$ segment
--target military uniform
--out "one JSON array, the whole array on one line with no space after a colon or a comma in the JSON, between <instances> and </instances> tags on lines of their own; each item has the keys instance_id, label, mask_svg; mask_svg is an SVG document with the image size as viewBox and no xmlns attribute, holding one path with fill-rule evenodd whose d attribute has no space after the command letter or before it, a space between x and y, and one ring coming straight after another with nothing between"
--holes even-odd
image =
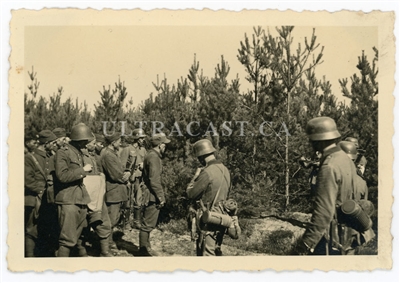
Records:
<instances>
[{"instance_id":1,"label":"military uniform","mask_svg":"<svg viewBox=\"0 0 400 283\"><path fill-rule=\"evenodd\" d=\"M78 244L78 240L83 230L87 225L86 217L87 215L87 205L90 201L89 195L83 183L83 179L87 174L84 170L83 153L72 145L69 145L58 150L55 156L55 173L56 177L55 182L55 202L58 206L58 215L60 230L59 243L60 247L58 252L58 256L69 256L69 250Z\"/></svg>"},{"instance_id":2,"label":"military uniform","mask_svg":"<svg viewBox=\"0 0 400 283\"><path fill-rule=\"evenodd\" d=\"M306 230L303 236L303 240L307 247L314 251L314 254L325 254L328 249L330 254L338 254L339 244L343 246L346 251L352 250L357 232L347 227L341 227L348 231L342 233L346 235L346 239L337 239L334 234L337 229L337 209L346 201L353 198L353 191L362 191L363 189L358 181L358 177L355 166L351 159L337 146L335 146L323 152L320 169L318 174L317 183L317 188L315 197L314 208L310 226Z\"/></svg>"},{"instance_id":3,"label":"military uniform","mask_svg":"<svg viewBox=\"0 0 400 283\"><path fill-rule=\"evenodd\" d=\"M26 256L30 257L34 255L35 242L37 241L38 235L38 226L40 209L43 195L47 186L47 179L53 169L53 163L51 158L45 151L35 148L33 152L25 155L25 194L25 225L26 249Z\"/></svg>"},{"instance_id":4,"label":"military uniform","mask_svg":"<svg viewBox=\"0 0 400 283\"><path fill-rule=\"evenodd\" d=\"M106 177L106 193L105 198L112 227L114 227L118 224L120 217L120 213L122 206L122 204L128 200L127 189L126 182L122 179L124 174L124 167L121 162L116 152L109 148L102 149L101 160L104 173Z\"/></svg>"},{"instance_id":5,"label":"military uniform","mask_svg":"<svg viewBox=\"0 0 400 283\"><path fill-rule=\"evenodd\" d=\"M155 205L160 203L165 202L165 196L161 181L162 165L161 154L153 149L151 149L148 153L144 159L143 168L143 180L148 190L148 196L144 201L145 208L144 215L142 223L141 231L149 233L156 227L159 211L159 210Z\"/></svg>"},{"instance_id":6,"label":"military uniform","mask_svg":"<svg viewBox=\"0 0 400 283\"><path fill-rule=\"evenodd\" d=\"M219 203L227 199L231 183L229 171L220 161L214 159L210 161L197 178L190 183L186 191L189 198L193 200L202 200L205 205L212 211L220 213L223 213L222 209ZM220 248L226 228L214 225L208 225L202 229L205 233L204 241L201 237L198 237L197 244L197 256L211 256L220 255ZM209 207L214 203L213 207Z\"/></svg>"}]
</instances>

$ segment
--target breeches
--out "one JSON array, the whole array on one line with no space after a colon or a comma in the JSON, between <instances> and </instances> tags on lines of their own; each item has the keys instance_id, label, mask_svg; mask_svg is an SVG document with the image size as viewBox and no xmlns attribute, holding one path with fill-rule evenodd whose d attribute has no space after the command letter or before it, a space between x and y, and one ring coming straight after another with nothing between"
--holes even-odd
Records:
<instances>
[{"instance_id":1,"label":"breeches","mask_svg":"<svg viewBox=\"0 0 400 283\"><path fill-rule=\"evenodd\" d=\"M145 232L150 232L156 227L159 214L160 210L157 208L155 203L154 202L150 202L148 206L144 207L144 213L142 223L141 230Z\"/></svg>"},{"instance_id":2,"label":"breeches","mask_svg":"<svg viewBox=\"0 0 400 283\"><path fill-rule=\"evenodd\" d=\"M60 228L59 245L68 247L72 248L76 245L78 240L82 233L83 228L87 226L87 220L86 222L87 212L87 205L66 205L62 204L58 206L58 216Z\"/></svg>"},{"instance_id":3,"label":"breeches","mask_svg":"<svg viewBox=\"0 0 400 283\"><path fill-rule=\"evenodd\" d=\"M123 203L121 202L117 202L119 203L107 203L107 206L109 219L111 223L111 228L115 227L118 223L121 215L121 210Z\"/></svg>"}]
</instances>

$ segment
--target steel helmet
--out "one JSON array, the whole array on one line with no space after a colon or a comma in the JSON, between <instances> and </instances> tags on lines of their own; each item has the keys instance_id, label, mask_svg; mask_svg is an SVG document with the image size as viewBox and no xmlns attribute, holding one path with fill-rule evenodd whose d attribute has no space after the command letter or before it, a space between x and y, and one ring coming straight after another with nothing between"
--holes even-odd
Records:
<instances>
[{"instance_id":1,"label":"steel helmet","mask_svg":"<svg viewBox=\"0 0 400 283\"><path fill-rule=\"evenodd\" d=\"M357 149L359 146L358 141L359 140L353 137L348 137L344 140L346 141L354 143Z\"/></svg>"},{"instance_id":2,"label":"steel helmet","mask_svg":"<svg viewBox=\"0 0 400 283\"><path fill-rule=\"evenodd\" d=\"M342 141L338 143L338 144L343 151L353 160L355 160L357 157L357 149L354 143L349 141Z\"/></svg>"},{"instance_id":3,"label":"steel helmet","mask_svg":"<svg viewBox=\"0 0 400 283\"><path fill-rule=\"evenodd\" d=\"M139 129L134 129L132 133L133 138L136 139L142 138L147 136L142 128L137 128Z\"/></svg>"},{"instance_id":4,"label":"steel helmet","mask_svg":"<svg viewBox=\"0 0 400 283\"><path fill-rule=\"evenodd\" d=\"M204 139L197 141L193 146L194 152L196 156L197 157L205 155L211 153L215 152L216 150L213 146L210 140L206 139Z\"/></svg>"},{"instance_id":5,"label":"steel helmet","mask_svg":"<svg viewBox=\"0 0 400 283\"><path fill-rule=\"evenodd\" d=\"M307 124L306 131L306 132L308 136L311 141L316 141L331 140L337 138L341 136L337 129L337 128L336 124L334 120L328 117L319 117L311 119Z\"/></svg>"},{"instance_id":6,"label":"steel helmet","mask_svg":"<svg viewBox=\"0 0 400 283\"><path fill-rule=\"evenodd\" d=\"M80 141L93 139L93 135L92 132L89 127L82 123L81 123L72 127L71 131L70 138L72 141Z\"/></svg>"}]
</instances>

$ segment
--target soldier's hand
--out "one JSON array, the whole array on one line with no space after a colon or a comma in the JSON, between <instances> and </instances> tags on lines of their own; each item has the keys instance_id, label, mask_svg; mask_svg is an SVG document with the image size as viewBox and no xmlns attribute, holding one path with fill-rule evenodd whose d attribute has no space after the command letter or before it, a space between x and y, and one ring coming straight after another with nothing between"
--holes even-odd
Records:
<instances>
[{"instance_id":1,"label":"soldier's hand","mask_svg":"<svg viewBox=\"0 0 400 283\"><path fill-rule=\"evenodd\" d=\"M160 208L164 207L165 203L165 201L161 201L157 206L158 209L162 209Z\"/></svg>"},{"instance_id":2,"label":"soldier's hand","mask_svg":"<svg viewBox=\"0 0 400 283\"><path fill-rule=\"evenodd\" d=\"M93 168L91 164L86 164L83 168L83 169L85 172L89 172L92 171L92 167Z\"/></svg>"},{"instance_id":3,"label":"soldier's hand","mask_svg":"<svg viewBox=\"0 0 400 283\"><path fill-rule=\"evenodd\" d=\"M122 176L123 181L128 181L128 180L131 175L131 173L127 171L128 172L124 172L123 177Z\"/></svg>"}]
</instances>

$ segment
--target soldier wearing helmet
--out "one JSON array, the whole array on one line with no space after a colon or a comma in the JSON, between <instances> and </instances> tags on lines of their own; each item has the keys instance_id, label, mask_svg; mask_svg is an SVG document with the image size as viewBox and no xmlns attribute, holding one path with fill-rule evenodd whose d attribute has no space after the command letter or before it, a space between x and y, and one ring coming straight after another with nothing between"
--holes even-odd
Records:
<instances>
[{"instance_id":1,"label":"soldier wearing helmet","mask_svg":"<svg viewBox=\"0 0 400 283\"><path fill-rule=\"evenodd\" d=\"M356 163L357 168L358 168L362 175L364 174L367 161L365 157L363 155L358 158L362 151L359 147L359 144L358 139L357 139L353 137L348 137L344 140L350 142L352 142L355 146L357 151L357 155L355 161L358 159L359 159Z\"/></svg>"},{"instance_id":2,"label":"soldier wearing helmet","mask_svg":"<svg viewBox=\"0 0 400 283\"><path fill-rule=\"evenodd\" d=\"M203 167L204 168L198 168L192 180L189 184L186 191L188 198L195 201L201 200L209 210L214 212L223 213L222 207L220 204L227 200L231 184L230 174L228 169L218 160L215 157L215 149L209 139L203 139L196 142L193 146L194 153ZM201 230L197 239L196 252L198 256L217 256L222 255L221 248L223 238L226 228L216 225L208 224L201 227Z\"/></svg>"},{"instance_id":3,"label":"soldier wearing helmet","mask_svg":"<svg viewBox=\"0 0 400 283\"><path fill-rule=\"evenodd\" d=\"M144 146L144 140L147 136L143 129L139 128L132 131L132 140L127 147L123 149L120 155L121 160L123 165L125 164L126 169L132 173L129 181L131 186L130 203L130 209L133 210L133 220L131 224L131 228L140 229L142 218L142 191L140 185L142 181L142 176L143 164L144 158L146 154L146 150Z\"/></svg>"},{"instance_id":4,"label":"soldier wearing helmet","mask_svg":"<svg viewBox=\"0 0 400 283\"><path fill-rule=\"evenodd\" d=\"M368 199L368 188L365 180L360 170L357 167L357 172L358 176L356 180L358 184L354 187L358 190L354 192L354 197L357 201L363 199ZM355 162L358 154L356 146L353 142L347 141L340 141L338 145L348 156L353 162Z\"/></svg>"},{"instance_id":5,"label":"soldier wearing helmet","mask_svg":"<svg viewBox=\"0 0 400 283\"><path fill-rule=\"evenodd\" d=\"M314 150L322 153L320 169L317 178L317 187L315 196L314 207L310 226L306 230L302 238L302 249L317 255L328 254L340 254L344 255L354 253L354 247L358 244L357 240L358 232L350 228L339 223L337 215L337 208L346 201L353 198L353 192L358 189L353 187L358 176L355 167L353 163L337 144L341 136L337 129L335 121L328 117L319 117L310 120L307 125L306 132Z\"/></svg>"},{"instance_id":6,"label":"soldier wearing helmet","mask_svg":"<svg viewBox=\"0 0 400 283\"><path fill-rule=\"evenodd\" d=\"M89 195L83 183L83 179L88 173L92 171L92 165L88 164L85 166L82 151L93 136L92 132L86 124L81 123L72 128L70 137L71 141L69 145L62 148L56 152L55 159L55 177L54 183L55 193L55 202L58 206L58 217L60 227L59 246L56 256L61 257L69 257L71 249L77 248L79 256L87 256L86 250L82 244L81 234L83 229L86 225L87 205L90 201Z\"/></svg>"},{"instance_id":7,"label":"soldier wearing helmet","mask_svg":"<svg viewBox=\"0 0 400 283\"><path fill-rule=\"evenodd\" d=\"M139 237L140 255L143 256L158 256L151 248L149 238L150 240L150 233L156 226L160 210L165 204L166 200L164 191L161 180L162 166L162 159L165 153L167 144L171 141L166 137L164 133L159 133L152 136L151 139L152 149L149 150L143 161L143 181L145 186L143 189L143 217L140 229Z\"/></svg>"}]
</instances>

